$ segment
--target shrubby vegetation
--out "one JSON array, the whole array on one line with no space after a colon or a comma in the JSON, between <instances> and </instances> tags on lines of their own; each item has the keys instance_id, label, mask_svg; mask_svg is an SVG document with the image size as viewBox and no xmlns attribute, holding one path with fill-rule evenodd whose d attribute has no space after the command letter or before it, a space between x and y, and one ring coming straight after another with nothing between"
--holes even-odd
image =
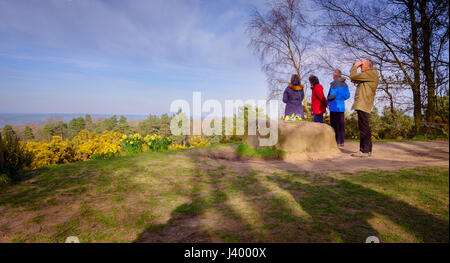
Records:
<instances>
[{"instance_id":1,"label":"shrubby vegetation","mask_svg":"<svg viewBox=\"0 0 450 263\"><path fill-rule=\"evenodd\" d=\"M122 154L130 154L149 151L158 151L195 148L223 142L241 142L242 136L233 135L223 136L216 135L212 136L198 136L172 135L170 131L171 117L167 113L160 116L151 115L146 119L138 123L129 123L123 115L118 120L117 116L93 121L90 115L73 119L68 123L58 120L52 120L41 126L35 125L26 126L22 129L14 130L12 126L6 125L2 130L2 140L0 144L4 165L0 169L0 183L4 183L14 178L23 169L33 169L49 165L59 164L96 159L110 158ZM246 111L242 108L240 113Z\"/></svg>"},{"instance_id":2,"label":"shrubby vegetation","mask_svg":"<svg viewBox=\"0 0 450 263\"><path fill-rule=\"evenodd\" d=\"M106 159L125 154L132 154L141 152L186 149L210 145L210 143L207 139L200 136L196 136L190 137L185 145L173 144L170 138L161 136L156 134L148 135L144 137L137 133L129 135L113 131L105 131L100 134L96 134L82 129L70 142L68 139L63 140L61 136L54 136L50 142L44 141L20 141L18 136L12 135L3 136L0 145L4 160L4 164L1 170L0 177L0 184L7 183L12 179L14 180L22 169L33 169L50 165L59 164L96 159Z\"/></svg>"},{"instance_id":3,"label":"shrubby vegetation","mask_svg":"<svg viewBox=\"0 0 450 263\"><path fill-rule=\"evenodd\" d=\"M266 159L268 159L281 160L285 152L276 148L277 147L266 147L262 149L255 149L250 147L246 144L244 143L240 143L236 149L235 152L239 155L245 157L260 157Z\"/></svg>"},{"instance_id":4,"label":"shrubby vegetation","mask_svg":"<svg viewBox=\"0 0 450 263\"><path fill-rule=\"evenodd\" d=\"M30 166L33 160L33 154L27 151L25 143L19 140L15 135L8 134L0 138L0 153L3 153L0 161L0 185L9 181L9 179L15 179L18 175L21 169L24 167Z\"/></svg>"},{"instance_id":5,"label":"shrubby vegetation","mask_svg":"<svg viewBox=\"0 0 450 263\"><path fill-rule=\"evenodd\" d=\"M130 154L149 151L157 151L187 149L221 143L241 143L243 135L236 135L236 126L232 135L195 136L173 135L170 131L171 116L164 114L160 116L152 115L140 122L128 122L125 116L94 120L88 115L72 119L68 124L62 121L52 121L40 127L35 125L25 126L23 130L15 130L11 125L6 125L2 130L2 141L0 145L3 154L4 164L0 172L0 184L15 177L22 168L36 168L49 165L96 159L110 158L122 154ZM439 99L440 110L432 126L424 126L422 135L415 134L413 118L400 111L394 111L395 116L387 106L381 113L375 107L371 114L371 124L373 139L405 139L415 137L425 138L448 137L449 132L448 115L448 97ZM357 114L353 112L346 115L346 139L358 139L359 133L357 122ZM242 155L256 155L271 159L282 154L270 148L264 152L250 152L241 145L238 149ZM247 126L249 111L256 111L247 105L238 110L238 115L244 115L245 126ZM225 117L222 121L222 134L225 134ZM324 115L324 121L329 124L329 115ZM312 121L312 116L308 116L305 121ZM5 179L6 173L9 179ZM237 119L235 115L233 122Z\"/></svg>"},{"instance_id":6,"label":"shrubby vegetation","mask_svg":"<svg viewBox=\"0 0 450 263\"><path fill-rule=\"evenodd\" d=\"M388 107L385 107L380 115L378 110L375 106L371 113L370 120L373 139L406 139L416 137L432 138L439 137L449 138L449 130L448 115L446 119L436 119L440 122L433 123L433 127L422 127L421 134L415 134L414 123L413 117L407 115L403 112L398 110L394 111L395 119ZM353 112L350 114L346 114L345 120L346 134L346 138L351 139L355 139L359 138L359 134L357 118L357 112Z\"/></svg>"},{"instance_id":7,"label":"shrubby vegetation","mask_svg":"<svg viewBox=\"0 0 450 263\"><path fill-rule=\"evenodd\" d=\"M110 158L118 155L121 149L120 145L122 138L123 134L117 132L111 131L105 131L99 135L83 130L74 137L71 143L74 150L74 161L83 161L91 159L101 159Z\"/></svg>"}]
</instances>

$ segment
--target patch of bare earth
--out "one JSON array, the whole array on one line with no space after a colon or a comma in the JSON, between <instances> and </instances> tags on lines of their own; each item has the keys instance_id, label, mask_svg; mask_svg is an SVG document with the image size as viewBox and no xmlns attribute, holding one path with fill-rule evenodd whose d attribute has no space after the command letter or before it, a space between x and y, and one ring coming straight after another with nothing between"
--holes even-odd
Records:
<instances>
[{"instance_id":1,"label":"patch of bare earth","mask_svg":"<svg viewBox=\"0 0 450 263\"><path fill-rule=\"evenodd\" d=\"M270 161L259 159L248 159L241 158L234 153L235 146L229 146L218 148L211 148L201 152L192 152L200 157L214 159L218 164L231 166L235 168L251 166L252 169L258 169L263 171L271 168L275 168L287 170L318 171L353 171L365 169L396 169L412 167L429 166L438 166L449 167L449 142L396 142L374 143L372 156L368 158L356 158L349 155L355 153L359 150L359 142L347 142L344 147L340 147L339 152L314 153L296 154L287 155L285 159L281 161Z\"/></svg>"}]
</instances>

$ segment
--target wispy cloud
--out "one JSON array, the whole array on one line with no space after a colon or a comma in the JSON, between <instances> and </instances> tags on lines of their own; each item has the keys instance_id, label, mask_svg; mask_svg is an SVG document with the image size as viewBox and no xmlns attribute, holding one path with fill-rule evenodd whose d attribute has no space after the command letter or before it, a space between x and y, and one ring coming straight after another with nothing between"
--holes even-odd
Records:
<instances>
[{"instance_id":1,"label":"wispy cloud","mask_svg":"<svg viewBox=\"0 0 450 263\"><path fill-rule=\"evenodd\" d=\"M245 34L245 24L251 4L261 5L264 1L212 1L200 0L186 1L164 0L140 1L102 1L86 0L72 1L52 0L44 1L32 0L26 1L0 0L0 86L0 90L15 98L20 97L28 103L19 104L6 103L10 98L0 97L0 111L10 110L15 107L25 107L17 111L47 111L50 106L42 102L81 99L76 102L57 104L52 111L68 111L68 105L78 106L81 111L100 108L128 112L132 108L145 109L145 101L149 104L168 105L159 109L162 113L168 110L169 98L176 96L188 96L192 90L203 90L211 97L215 96L245 98L265 93L265 82L256 59L247 47L248 41ZM96 96L106 90L117 94L104 94L104 100L97 101L96 105L90 105L91 101L76 96L79 91L88 97L88 91ZM128 98L122 102L107 100L107 98ZM32 89L36 95L27 99L26 94ZM174 94L174 96L161 95L161 90ZM143 100L141 94L155 94ZM59 90L57 94L38 91ZM123 95L129 90L137 91ZM135 106L138 100L142 107Z\"/></svg>"}]
</instances>

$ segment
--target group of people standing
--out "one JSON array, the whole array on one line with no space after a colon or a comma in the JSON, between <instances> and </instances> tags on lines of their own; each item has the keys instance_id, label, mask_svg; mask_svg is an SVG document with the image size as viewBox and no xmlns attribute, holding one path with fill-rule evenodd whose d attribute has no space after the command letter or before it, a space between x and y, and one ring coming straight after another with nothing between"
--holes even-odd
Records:
<instances>
[{"instance_id":1,"label":"group of people standing","mask_svg":"<svg viewBox=\"0 0 450 263\"><path fill-rule=\"evenodd\" d=\"M373 66L373 63L369 58L362 61L356 61L350 70L350 80L357 85L354 99L354 103L351 109L356 111L358 116L358 126L360 133L360 151L351 155L355 157L369 157L372 153L372 145L370 123L370 113L374 104L375 95L379 80L378 72L377 68ZM314 115L313 122L323 123L323 116L328 106L330 114L330 123L334 130L337 144L341 147L344 146L345 132L345 100L350 98L349 88L344 77L339 69L333 70L333 80L330 84L328 95L324 97L323 87L319 82L318 76L313 75L309 76L309 80L312 92L311 99L311 107ZM291 80L283 95L283 102L286 103L285 115L290 115L295 114L304 119L303 107L302 103L304 96L304 86L300 84L300 79L298 75L292 75ZM358 68L362 69L358 73Z\"/></svg>"}]
</instances>

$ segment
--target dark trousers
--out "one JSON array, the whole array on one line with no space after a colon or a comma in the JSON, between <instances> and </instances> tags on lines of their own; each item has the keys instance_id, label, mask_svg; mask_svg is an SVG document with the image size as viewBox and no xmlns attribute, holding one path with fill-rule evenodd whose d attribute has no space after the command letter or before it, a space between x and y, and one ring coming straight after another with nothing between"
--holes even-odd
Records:
<instances>
[{"instance_id":1,"label":"dark trousers","mask_svg":"<svg viewBox=\"0 0 450 263\"><path fill-rule=\"evenodd\" d=\"M330 112L330 122L335 132L335 136L337 144L344 144L345 134L345 113L343 112Z\"/></svg>"},{"instance_id":2,"label":"dark trousers","mask_svg":"<svg viewBox=\"0 0 450 263\"><path fill-rule=\"evenodd\" d=\"M313 122L317 122L322 123L324 122L323 118L323 114L317 114L319 115L314 115L313 120Z\"/></svg>"},{"instance_id":3,"label":"dark trousers","mask_svg":"<svg viewBox=\"0 0 450 263\"><path fill-rule=\"evenodd\" d=\"M372 151L371 129L370 126L370 115L369 113L358 110L357 109L358 119L358 127L360 131L360 151L364 153L371 153Z\"/></svg>"}]
</instances>

